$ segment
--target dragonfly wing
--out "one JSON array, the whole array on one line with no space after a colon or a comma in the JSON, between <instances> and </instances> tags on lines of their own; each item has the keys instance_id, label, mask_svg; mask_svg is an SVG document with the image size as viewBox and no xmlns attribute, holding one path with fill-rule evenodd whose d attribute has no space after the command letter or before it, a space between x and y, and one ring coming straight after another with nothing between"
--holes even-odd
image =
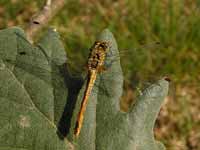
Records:
<instances>
[{"instance_id":1,"label":"dragonfly wing","mask_svg":"<svg viewBox=\"0 0 200 150\"><path fill-rule=\"evenodd\" d=\"M107 60L111 60L109 61L105 61L105 64L104 64L106 68L110 68L112 64L113 63L117 61L119 61L120 58L128 56L133 54L133 52L135 52L146 49L148 50L154 48L154 49L160 47L161 45L161 43L159 42L153 42L151 43L145 44L140 46L137 48L135 48L127 50L122 50L118 53L113 53L112 51L108 52L106 56Z\"/></svg>"}]
</instances>

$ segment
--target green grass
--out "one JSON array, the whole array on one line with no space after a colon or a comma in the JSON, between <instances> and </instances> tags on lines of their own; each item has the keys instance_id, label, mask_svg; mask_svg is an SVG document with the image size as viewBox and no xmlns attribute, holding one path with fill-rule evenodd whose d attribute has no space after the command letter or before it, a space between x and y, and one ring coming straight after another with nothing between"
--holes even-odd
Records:
<instances>
[{"instance_id":1,"label":"green grass","mask_svg":"<svg viewBox=\"0 0 200 150\"><path fill-rule=\"evenodd\" d=\"M121 1L117 2L107 1L106 3L96 2L92 3L90 2L81 4L70 0L64 11L60 13L58 17L53 20L52 24L56 26L61 33L67 46L67 50L72 57L76 58L77 52L74 57L74 51L80 52L83 60L87 60L88 49L94 40L96 35L104 28L109 28L115 35L119 45L119 49L123 51L125 49L130 50L131 54L121 58L125 74L130 79L136 75L141 79L150 76L160 76L167 75L171 76L173 81L182 82L183 79L189 82L198 80L198 73L197 69L200 65L198 62L199 55L200 29L199 30L200 20L198 10L190 8L190 6L185 7L184 3L170 1L167 3L162 3L158 0L155 0L150 2L140 1L129 1L125 2ZM160 48L155 47L150 49L142 49L135 51L134 49L138 47L142 44L147 44L158 41L162 44Z\"/></svg>"},{"instance_id":2,"label":"green grass","mask_svg":"<svg viewBox=\"0 0 200 150\"><path fill-rule=\"evenodd\" d=\"M174 133L163 133L163 138L160 138L165 142L167 146L172 147L173 143L173 139L181 139L185 136L184 140L187 141L188 134L192 129L199 130L200 123L191 118L190 109L199 107L199 103L196 105L191 104L193 94L198 96L199 88L198 83L199 79L200 57L200 1L182 0L170 0L166 1L154 0L149 1L147 0L117 0L98 1L80 0L81 1L68 0L68 2L63 10L50 22L50 26L56 27L61 36L66 48L67 54L73 62L74 60L78 67L83 66L87 59L89 51L88 50L94 41L97 34L104 28L108 28L114 33L122 54L124 50L129 50L130 54L121 57L122 64L126 82L130 86L136 82L135 80L147 81L152 78L158 78L166 75L170 76L175 86L185 87L190 86L189 90L197 92L189 93L191 97L187 99L178 96L182 90L179 90L175 95L174 101L175 105L171 106L169 101L166 105L166 112L174 114L168 118L172 123L169 130L177 126L179 130L172 130ZM1 0L0 5L0 29L15 25L24 27L31 16L43 6L45 0L21 0L19 1L15 0L9 1L5 0ZM160 46L153 46L141 49L141 45L147 45L157 41L161 42ZM180 120L171 121L177 116ZM187 150L187 144L184 144ZM172 110L173 107L176 111Z\"/></svg>"}]
</instances>

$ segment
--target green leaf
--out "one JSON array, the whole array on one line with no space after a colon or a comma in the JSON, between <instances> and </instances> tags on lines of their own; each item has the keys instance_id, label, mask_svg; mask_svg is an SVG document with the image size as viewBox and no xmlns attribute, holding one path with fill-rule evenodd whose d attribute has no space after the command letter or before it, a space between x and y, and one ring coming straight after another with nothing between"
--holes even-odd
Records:
<instances>
[{"instance_id":1,"label":"green leaf","mask_svg":"<svg viewBox=\"0 0 200 150\"><path fill-rule=\"evenodd\" d=\"M0 31L0 149L34 149L41 150L45 149L52 150L72 149L81 150L122 150L139 150L161 150L165 147L160 143L154 140L153 133L153 127L162 102L168 91L168 81L162 79L148 87L143 92L138 98L136 103L129 113L120 112L119 101L122 93L123 81L123 77L119 58L117 44L112 34L109 30L104 30L96 39L110 42L110 50L107 55L105 66L109 66L106 71L99 74L88 103L84 118L83 126L79 137L75 138L73 134L76 121L85 88L86 88L86 82L83 84L80 78L70 76L67 69L65 51L58 35L54 31L50 30L41 39L36 46L31 45L26 39L23 31L17 27Z\"/></svg>"},{"instance_id":2,"label":"green leaf","mask_svg":"<svg viewBox=\"0 0 200 150\"><path fill-rule=\"evenodd\" d=\"M65 51L56 32L50 31L44 36L43 40L41 40L40 45L45 45L44 50L46 50L46 54L39 46L34 47L27 41L24 35L24 32L18 28L12 28L0 31L0 80L0 149L33 149L42 150L44 149L53 150L57 149L62 150L70 149L71 146L67 140L59 140L57 132L57 125L64 108L67 95L67 91L64 83L64 79L61 75L58 82L53 80L54 76L51 71L55 67L50 63L48 63L47 57L52 58L61 57L65 57ZM57 65L62 64L56 61ZM36 59L39 57L43 59Z\"/></svg>"}]
</instances>

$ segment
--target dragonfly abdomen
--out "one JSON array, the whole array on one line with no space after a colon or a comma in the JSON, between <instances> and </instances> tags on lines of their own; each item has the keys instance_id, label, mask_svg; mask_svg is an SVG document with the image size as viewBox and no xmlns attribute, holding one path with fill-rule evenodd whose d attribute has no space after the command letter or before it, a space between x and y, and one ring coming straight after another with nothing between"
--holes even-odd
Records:
<instances>
[{"instance_id":1,"label":"dragonfly abdomen","mask_svg":"<svg viewBox=\"0 0 200 150\"><path fill-rule=\"evenodd\" d=\"M89 78L87 82L86 90L85 90L83 99L82 101L80 110L78 116L75 129L74 132L75 136L77 137L80 133L81 128L83 123L84 115L84 113L86 110L87 103L92 90L96 79L97 73L97 71L93 69L94 70L90 70L89 74L90 74Z\"/></svg>"}]
</instances>

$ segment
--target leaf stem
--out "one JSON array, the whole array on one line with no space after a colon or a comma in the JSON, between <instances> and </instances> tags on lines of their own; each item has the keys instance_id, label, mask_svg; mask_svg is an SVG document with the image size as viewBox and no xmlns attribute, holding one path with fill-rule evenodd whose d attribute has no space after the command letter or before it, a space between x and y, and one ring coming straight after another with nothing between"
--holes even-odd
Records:
<instances>
[{"instance_id":1,"label":"leaf stem","mask_svg":"<svg viewBox=\"0 0 200 150\"><path fill-rule=\"evenodd\" d=\"M45 5L42 9L42 10L33 15L32 20L31 18L30 22L25 30L26 30L27 37L30 42L33 43L33 40L35 36L42 28L46 26L51 19L62 9L66 2L66 0L57 0L51 1L53 0L47 0Z\"/></svg>"}]
</instances>

